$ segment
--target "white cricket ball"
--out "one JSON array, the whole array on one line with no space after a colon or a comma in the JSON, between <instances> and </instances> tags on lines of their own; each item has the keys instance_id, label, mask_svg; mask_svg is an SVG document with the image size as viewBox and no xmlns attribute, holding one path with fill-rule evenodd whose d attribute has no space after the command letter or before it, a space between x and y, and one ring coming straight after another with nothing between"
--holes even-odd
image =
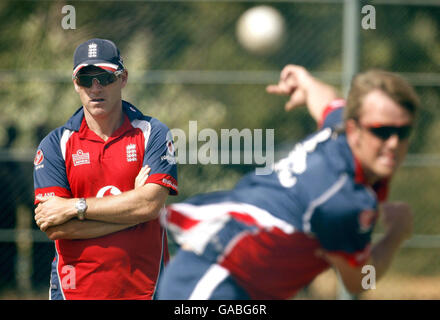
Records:
<instances>
[{"instance_id":1,"label":"white cricket ball","mask_svg":"<svg viewBox=\"0 0 440 320\"><path fill-rule=\"evenodd\" d=\"M245 11L239 19L236 26L236 35L241 45L246 49L255 54L268 54L276 52L281 46L284 40L285 34L285 22L283 17L277 10L269 6L263 5L254 7Z\"/></svg>"}]
</instances>

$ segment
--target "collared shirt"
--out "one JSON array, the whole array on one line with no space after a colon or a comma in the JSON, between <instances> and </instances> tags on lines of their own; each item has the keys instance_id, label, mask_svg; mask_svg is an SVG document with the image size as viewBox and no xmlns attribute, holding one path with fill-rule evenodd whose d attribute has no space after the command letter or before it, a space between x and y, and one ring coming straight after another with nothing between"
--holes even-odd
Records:
<instances>
[{"instance_id":1,"label":"collared shirt","mask_svg":"<svg viewBox=\"0 0 440 320\"><path fill-rule=\"evenodd\" d=\"M35 195L75 198L101 197L118 194L134 189L135 178L143 166L148 165L151 169L147 182L161 185L169 189L171 195L177 194L177 173L172 136L168 128L158 120L144 115L132 105L123 100L124 123L105 141L90 130L85 119L82 107L63 126L52 131L40 144L34 163L34 179ZM76 299L150 299L154 293L156 284L162 264L168 260L168 254L166 233L156 219L115 233L93 239L75 240L56 240L51 283L53 291L53 298ZM70 277L72 269L74 273L74 285Z\"/></svg>"}]
</instances>

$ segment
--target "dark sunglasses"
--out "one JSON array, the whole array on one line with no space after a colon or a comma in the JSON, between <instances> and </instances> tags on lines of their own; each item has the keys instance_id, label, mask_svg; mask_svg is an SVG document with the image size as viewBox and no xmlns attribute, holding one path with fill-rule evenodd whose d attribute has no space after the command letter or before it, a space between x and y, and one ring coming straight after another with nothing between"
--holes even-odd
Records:
<instances>
[{"instance_id":1,"label":"dark sunglasses","mask_svg":"<svg viewBox=\"0 0 440 320\"><path fill-rule=\"evenodd\" d=\"M399 126L379 126L381 125L373 126L366 126L359 124L359 126L363 127L369 131L374 135L382 140L388 140L391 136L396 135L398 136L399 140L403 140L408 138L410 135L412 130L412 126L411 125Z\"/></svg>"},{"instance_id":2,"label":"dark sunglasses","mask_svg":"<svg viewBox=\"0 0 440 320\"><path fill-rule=\"evenodd\" d=\"M80 74L76 76L75 77L76 80L78 85L84 87L89 88L91 87L93 83L93 79L96 79L100 85L105 86L106 86L116 81L118 77L122 72L123 71L117 71L113 73L111 73L105 72L97 74L92 75L86 74Z\"/></svg>"}]
</instances>

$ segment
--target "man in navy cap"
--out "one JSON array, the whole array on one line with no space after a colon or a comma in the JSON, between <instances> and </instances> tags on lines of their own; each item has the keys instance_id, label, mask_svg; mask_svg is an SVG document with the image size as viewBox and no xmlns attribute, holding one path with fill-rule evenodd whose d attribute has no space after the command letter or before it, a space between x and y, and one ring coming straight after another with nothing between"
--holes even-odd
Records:
<instances>
[{"instance_id":1,"label":"man in navy cap","mask_svg":"<svg viewBox=\"0 0 440 320\"><path fill-rule=\"evenodd\" d=\"M157 119L144 115L135 107L121 98L122 90L127 85L128 75L118 49L112 41L101 39L91 39L78 46L74 52L73 83L82 105L65 124L49 133L40 144L34 161L35 213L35 220L40 229L55 241L55 257L52 264L50 299L151 299L155 293L156 283L163 265L169 259L166 234L157 219L168 195L177 195L177 168L170 146L173 142L169 129Z\"/></svg>"}]
</instances>

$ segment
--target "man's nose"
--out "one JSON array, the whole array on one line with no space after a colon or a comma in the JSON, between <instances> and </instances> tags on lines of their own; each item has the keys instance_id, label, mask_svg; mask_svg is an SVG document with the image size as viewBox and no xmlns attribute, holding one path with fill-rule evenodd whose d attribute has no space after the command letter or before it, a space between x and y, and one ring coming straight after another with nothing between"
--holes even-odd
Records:
<instances>
[{"instance_id":1,"label":"man's nose","mask_svg":"<svg viewBox=\"0 0 440 320\"><path fill-rule=\"evenodd\" d=\"M396 134L392 134L386 141L387 145L392 148L396 148L399 144L400 140L399 136Z\"/></svg>"},{"instance_id":2,"label":"man's nose","mask_svg":"<svg viewBox=\"0 0 440 320\"><path fill-rule=\"evenodd\" d=\"M92 84L91 89L94 90L98 90L102 89L102 85L100 83L98 79L94 78L92 80Z\"/></svg>"}]
</instances>

